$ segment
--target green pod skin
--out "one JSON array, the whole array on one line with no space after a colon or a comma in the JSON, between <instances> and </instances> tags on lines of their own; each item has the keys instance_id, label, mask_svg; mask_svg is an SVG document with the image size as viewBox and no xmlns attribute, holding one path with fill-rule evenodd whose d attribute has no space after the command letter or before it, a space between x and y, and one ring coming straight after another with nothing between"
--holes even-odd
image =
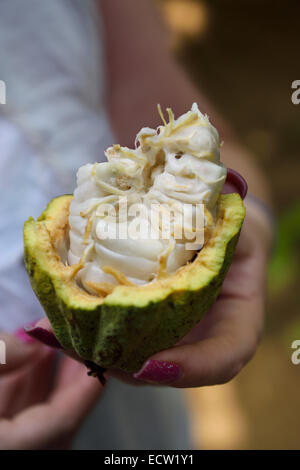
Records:
<instances>
[{"instance_id":1,"label":"green pod skin","mask_svg":"<svg viewBox=\"0 0 300 470\"><path fill-rule=\"evenodd\" d=\"M173 346L195 326L209 309L217 297L232 259L244 218L245 212L242 200L237 193L219 196L216 223L208 240L194 261L181 268L174 274L145 286L117 286L112 293L103 298L91 295L79 287L74 279L72 268L63 263L60 253L60 245L65 244L68 237L68 208L73 196L62 196L51 201L37 221L31 218L24 224L24 249L25 263L32 287L45 311L50 321L55 335L64 349L75 352L83 359L90 361L104 368L115 369L131 372L139 370L146 359L158 352Z\"/></svg>"}]
</instances>

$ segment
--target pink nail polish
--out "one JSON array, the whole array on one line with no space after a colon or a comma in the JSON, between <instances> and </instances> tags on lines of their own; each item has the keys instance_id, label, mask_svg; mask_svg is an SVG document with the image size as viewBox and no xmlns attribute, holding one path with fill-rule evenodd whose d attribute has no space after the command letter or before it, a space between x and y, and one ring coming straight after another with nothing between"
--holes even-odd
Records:
<instances>
[{"instance_id":1,"label":"pink nail polish","mask_svg":"<svg viewBox=\"0 0 300 470\"><path fill-rule=\"evenodd\" d=\"M14 336L23 343L26 344L30 344L35 343L35 339L27 334L24 330L24 328L20 328L14 332Z\"/></svg>"},{"instance_id":2,"label":"pink nail polish","mask_svg":"<svg viewBox=\"0 0 300 470\"><path fill-rule=\"evenodd\" d=\"M39 327L31 326L23 327L26 334L33 338L50 347L58 349L62 349L62 347L58 341L53 333L43 328Z\"/></svg>"},{"instance_id":3,"label":"pink nail polish","mask_svg":"<svg viewBox=\"0 0 300 470\"><path fill-rule=\"evenodd\" d=\"M159 383L167 383L172 382L178 378L180 374L180 367L176 364L164 361L148 360L144 365L141 370L133 375L135 379L136 379L148 382Z\"/></svg>"},{"instance_id":4,"label":"pink nail polish","mask_svg":"<svg viewBox=\"0 0 300 470\"><path fill-rule=\"evenodd\" d=\"M236 171L228 167L227 171L227 175L226 179L222 193L229 193L238 192L240 195L243 200L246 196L248 190L248 186L246 180Z\"/></svg>"}]
</instances>

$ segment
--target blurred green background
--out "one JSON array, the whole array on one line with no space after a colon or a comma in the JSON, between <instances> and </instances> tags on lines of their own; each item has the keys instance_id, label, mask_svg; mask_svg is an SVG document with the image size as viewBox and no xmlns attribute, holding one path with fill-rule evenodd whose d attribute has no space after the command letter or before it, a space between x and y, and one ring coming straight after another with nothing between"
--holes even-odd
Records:
<instances>
[{"instance_id":1,"label":"blurred green background","mask_svg":"<svg viewBox=\"0 0 300 470\"><path fill-rule=\"evenodd\" d=\"M187 69L195 83L203 89L237 132L241 140L254 154L269 177L273 188L274 206L278 221L278 234L273 256L270 262L266 326L263 341L255 357L236 379L227 385L186 391L187 401L191 411L191 423L196 446L203 448L287 449L300 447L300 365L293 365L290 358L292 353L291 344L294 339L300 339L300 317L299 313L300 287L299 281L300 251L299 247L300 233L300 105L294 105L291 100L291 85L294 80L300 80L300 30L299 26L300 10L300 0L279 1L259 0L158 0L162 15L170 30L173 49L179 60Z\"/></svg>"}]
</instances>

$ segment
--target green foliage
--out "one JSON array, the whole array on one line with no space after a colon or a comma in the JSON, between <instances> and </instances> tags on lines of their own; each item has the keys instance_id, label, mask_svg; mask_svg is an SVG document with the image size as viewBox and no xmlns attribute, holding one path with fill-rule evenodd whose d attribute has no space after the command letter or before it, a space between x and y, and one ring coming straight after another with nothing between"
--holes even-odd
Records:
<instances>
[{"instance_id":1,"label":"green foliage","mask_svg":"<svg viewBox=\"0 0 300 470\"><path fill-rule=\"evenodd\" d=\"M284 214L279 217L277 239L274 253L269 266L269 290L271 295L276 295L280 293L291 285L296 281L299 270L300 259L299 252L300 230L300 203L296 203Z\"/></svg>"}]
</instances>

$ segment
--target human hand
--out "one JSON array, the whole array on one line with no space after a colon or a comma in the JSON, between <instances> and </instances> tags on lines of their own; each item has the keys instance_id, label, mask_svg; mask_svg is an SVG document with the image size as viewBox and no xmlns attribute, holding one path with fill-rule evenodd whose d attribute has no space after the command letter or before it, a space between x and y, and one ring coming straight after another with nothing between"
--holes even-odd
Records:
<instances>
[{"instance_id":1,"label":"human hand","mask_svg":"<svg viewBox=\"0 0 300 470\"><path fill-rule=\"evenodd\" d=\"M0 334L0 339L5 342L7 351L7 365L0 365L0 449L61 449L69 446L71 439L81 422L98 398L102 388L98 382L87 377L86 368L81 364L66 356L58 364L55 351L37 342L26 344L22 343L12 335Z\"/></svg>"},{"instance_id":2,"label":"human hand","mask_svg":"<svg viewBox=\"0 0 300 470\"><path fill-rule=\"evenodd\" d=\"M130 383L140 384L147 383L167 384L176 387L194 387L224 383L234 377L253 355L257 347L263 328L265 296L265 282L268 254L271 241L271 230L260 209L246 201L247 213L234 258L223 285L219 296L212 308L192 331L187 334L175 347L162 351L151 357L134 377L120 371L108 371L108 374ZM50 331L52 331L48 320L44 319L38 325Z\"/></svg>"},{"instance_id":3,"label":"human hand","mask_svg":"<svg viewBox=\"0 0 300 470\"><path fill-rule=\"evenodd\" d=\"M130 383L139 384L148 383L167 384L177 387L194 387L224 383L234 377L253 355L257 347L263 327L265 295L265 281L268 256L272 239L272 228L268 218L255 198L248 197L246 201L247 212L233 261L228 272L219 296L211 309L193 330L188 333L175 347L160 352L148 359L140 371L133 375L117 370L109 370L108 374ZM226 192L238 191L244 199L248 189L244 179L231 169L228 173ZM49 323L46 319L42 321L44 327L55 340Z\"/></svg>"},{"instance_id":4,"label":"human hand","mask_svg":"<svg viewBox=\"0 0 300 470\"><path fill-rule=\"evenodd\" d=\"M247 213L234 258L223 285L219 296L212 308L192 331L187 334L175 347L161 352L153 356L134 377L137 379L152 383L168 384L177 387L195 387L225 383L233 378L249 360L253 355L257 347L263 328L265 297L265 284L267 261L272 237L270 224L264 218L261 209L254 204L246 202Z\"/></svg>"}]
</instances>

